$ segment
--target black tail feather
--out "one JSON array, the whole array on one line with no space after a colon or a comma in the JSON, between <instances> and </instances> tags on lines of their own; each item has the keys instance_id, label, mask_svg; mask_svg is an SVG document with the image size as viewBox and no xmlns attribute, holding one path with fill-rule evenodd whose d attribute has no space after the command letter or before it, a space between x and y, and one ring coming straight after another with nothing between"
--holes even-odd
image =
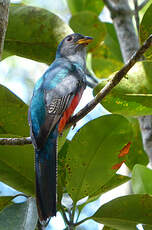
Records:
<instances>
[{"instance_id":1,"label":"black tail feather","mask_svg":"<svg viewBox=\"0 0 152 230\"><path fill-rule=\"evenodd\" d=\"M57 137L50 136L44 146L41 150L36 150L35 153L35 159L36 179L36 198L39 217L41 224L46 225L47 225L50 219L50 217L56 216L56 202L57 198L56 195L56 191L57 177L56 179L57 164L56 159L57 161Z\"/></svg>"}]
</instances>

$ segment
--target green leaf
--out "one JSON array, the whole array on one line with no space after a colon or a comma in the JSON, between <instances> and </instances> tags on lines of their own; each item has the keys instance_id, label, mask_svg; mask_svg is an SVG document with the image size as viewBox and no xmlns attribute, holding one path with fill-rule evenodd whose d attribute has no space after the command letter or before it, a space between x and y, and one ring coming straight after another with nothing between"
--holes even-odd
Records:
<instances>
[{"instance_id":1,"label":"green leaf","mask_svg":"<svg viewBox=\"0 0 152 230\"><path fill-rule=\"evenodd\" d=\"M115 228L119 230L137 230L136 225L140 223L141 224L147 224L151 226L152 229L152 211L151 213L152 207L152 197L148 195L143 195L137 194L139 195L130 195L117 198L107 203L100 207L97 211L92 217L94 220L98 222L106 225L110 227Z\"/></svg>"},{"instance_id":2,"label":"green leaf","mask_svg":"<svg viewBox=\"0 0 152 230\"><path fill-rule=\"evenodd\" d=\"M0 86L0 107L2 108L0 111L0 133L7 134L13 134L23 136L29 136L29 127L27 119L28 113L28 106L20 99L15 95L8 89L5 87L1 85Z\"/></svg>"},{"instance_id":3,"label":"green leaf","mask_svg":"<svg viewBox=\"0 0 152 230\"><path fill-rule=\"evenodd\" d=\"M149 7L152 3L152 0L149 0L146 4L139 12L140 19L141 21L143 17Z\"/></svg>"},{"instance_id":4,"label":"green leaf","mask_svg":"<svg viewBox=\"0 0 152 230\"><path fill-rule=\"evenodd\" d=\"M116 229L106 226L104 226L103 230L116 230Z\"/></svg>"},{"instance_id":5,"label":"green leaf","mask_svg":"<svg viewBox=\"0 0 152 230\"><path fill-rule=\"evenodd\" d=\"M60 205L63 193L64 191L65 193L66 172L65 166L66 164L66 157L68 146L68 142L65 142L61 150L59 151L58 156L58 190L57 188L58 192L58 202Z\"/></svg>"},{"instance_id":6,"label":"green leaf","mask_svg":"<svg viewBox=\"0 0 152 230\"><path fill-rule=\"evenodd\" d=\"M78 12L85 11L91 11L97 14L100 14L104 6L104 3L99 0L67 0L68 6L70 10L71 14L80 13Z\"/></svg>"},{"instance_id":7,"label":"green leaf","mask_svg":"<svg viewBox=\"0 0 152 230\"><path fill-rule=\"evenodd\" d=\"M151 230L151 226L149 225L144 225L143 224L144 230Z\"/></svg>"},{"instance_id":8,"label":"green leaf","mask_svg":"<svg viewBox=\"0 0 152 230\"><path fill-rule=\"evenodd\" d=\"M14 199L14 196L0 196L0 212L1 212L3 208L10 204L11 204L12 199Z\"/></svg>"},{"instance_id":9,"label":"green leaf","mask_svg":"<svg viewBox=\"0 0 152 230\"><path fill-rule=\"evenodd\" d=\"M94 38L93 41L88 47L89 52L92 52L94 48L95 49L96 49L104 39L106 32L104 23L101 22L96 14L93 13L88 11L83 11L72 16L69 23L74 32L83 34Z\"/></svg>"},{"instance_id":10,"label":"green leaf","mask_svg":"<svg viewBox=\"0 0 152 230\"><path fill-rule=\"evenodd\" d=\"M111 190L123 184L124 183L125 183L131 179L130 177L125 176L117 174L113 175L115 176L112 176L108 182L101 186L101 188L94 193L91 194L89 198L89 200L98 195L98 196Z\"/></svg>"},{"instance_id":11,"label":"green leaf","mask_svg":"<svg viewBox=\"0 0 152 230\"><path fill-rule=\"evenodd\" d=\"M148 168L145 166L137 164L137 165L134 166L132 173L132 185L133 191L134 193L145 194L152 194L152 170Z\"/></svg>"},{"instance_id":12,"label":"green leaf","mask_svg":"<svg viewBox=\"0 0 152 230\"><path fill-rule=\"evenodd\" d=\"M141 134L138 120L135 118L128 117L130 118L128 118L130 122L130 123L132 126L133 133L133 137L130 148L129 153L126 157L126 162L125 162L129 169L130 167L131 171L136 163L137 164L147 165L149 161L148 157L145 151L144 150Z\"/></svg>"},{"instance_id":13,"label":"green leaf","mask_svg":"<svg viewBox=\"0 0 152 230\"><path fill-rule=\"evenodd\" d=\"M142 44L148 37L149 36L151 35L152 31L151 14L152 16L152 4L151 4L146 11L141 22L140 27L140 39ZM146 58L152 59L152 47L150 47L146 52L145 54Z\"/></svg>"},{"instance_id":14,"label":"green leaf","mask_svg":"<svg viewBox=\"0 0 152 230\"><path fill-rule=\"evenodd\" d=\"M77 207L79 210L80 213L81 211L84 207L86 205L89 203L94 201L98 199L102 194L111 190L123 184L124 183L128 182L131 178L129 177L118 174L115 174L108 182L101 186L102 187L90 195L86 202L81 205L78 205Z\"/></svg>"},{"instance_id":15,"label":"green leaf","mask_svg":"<svg viewBox=\"0 0 152 230\"><path fill-rule=\"evenodd\" d=\"M31 195L35 195L34 174L34 150L32 145L0 145L0 180L12 187L24 193ZM2 109L0 111L0 137L2 138L6 137L13 138L17 138L23 136L29 136L29 127L27 119L28 110L28 106L9 90L3 86L0 86L0 105ZM68 130L63 133L63 137L59 137L59 151L65 143Z\"/></svg>"},{"instance_id":16,"label":"green leaf","mask_svg":"<svg viewBox=\"0 0 152 230\"><path fill-rule=\"evenodd\" d=\"M4 50L12 55L16 55L20 56L41 62L47 63L48 64L52 62L55 56L57 46L62 39L67 35L73 33L69 26L64 22L60 18L54 14L44 9L36 7L26 6L10 6L9 21L4 46ZM5 51L4 54L5 56Z\"/></svg>"},{"instance_id":17,"label":"green leaf","mask_svg":"<svg viewBox=\"0 0 152 230\"><path fill-rule=\"evenodd\" d=\"M75 203L82 198L89 195L89 196L101 188L101 186L108 182L116 172L115 165L123 161L124 159L118 157L121 149L131 140L132 132L130 125L127 119L119 115L107 115L90 122L82 128L80 130L75 136L69 144L66 157L66 187L69 194L72 198Z\"/></svg>"},{"instance_id":18,"label":"green leaf","mask_svg":"<svg viewBox=\"0 0 152 230\"><path fill-rule=\"evenodd\" d=\"M98 56L100 57L94 57L92 60L92 64L94 73L95 73L98 78L104 78L109 77L109 75L113 73L115 71L119 70L122 66L123 64L114 59L111 59L106 56L107 57Z\"/></svg>"},{"instance_id":19,"label":"green leaf","mask_svg":"<svg viewBox=\"0 0 152 230\"><path fill-rule=\"evenodd\" d=\"M0 214L0 230L22 230L34 230L36 226L38 218L37 213L36 204L34 199L33 198L29 198L26 202L19 204L15 204L11 205L3 210Z\"/></svg>"},{"instance_id":20,"label":"green leaf","mask_svg":"<svg viewBox=\"0 0 152 230\"><path fill-rule=\"evenodd\" d=\"M104 42L106 46L107 46L110 51L112 57L116 60L123 63L123 59L122 57L119 43L116 33L114 26L112 23L105 23L107 34L106 32L106 36Z\"/></svg>"},{"instance_id":21,"label":"green leaf","mask_svg":"<svg viewBox=\"0 0 152 230\"><path fill-rule=\"evenodd\" d=\"M148 115L152 114L152 106L151 108L152 101L151 86L149 83L148 77L146 76L146 72L141 61L135 64L135 65L128 73L125 79L124 77L119 84L102 100L102 105L109 111L113 113L120 114L127 116L133 116ZM96 87L94 91L95 95L104 87L113 76L114 74L111 77L106 80L104 80ZM152 64L151 67L152 69Z\"/></svg>"},{"instance_id":22,"label":"green leaf","mask_svg":"<svg viewBox=\"0 0 152 230\"><path fill-rule=\"evenodd\" d=\"M32 145L31 144L29 145L0 145L0 180L13 188L26 194L34 196L35 194L35 185L34 164L34 149ZM64 161L64 156L63 154L61 158L60 156L59 165L59 174L58 181L59 181L64 178L64 170L63 172L64 167L63 163ZM61 197L62 195L60 188L58 191L59 192L58 196ZM19 136L14 136L10 134L7 136L14 138ZM64 141L66 140L64 136L58 140L64 139ZM59 186L63 189L62 185L59 182ZM4 137L4 134L1 134L0 137ZM62 170L62 174L60 174L60 170ZM6 133L5 136L6 138Z\"/></svg>"},{"instance_id":23,"label":"green leaf","mask_svg":"<svg viewBox=\"0 0 152 230\"><path fill-rule=\"evenodd\" d=\"M104 39L104 42L100 44L100 45L98 48L94 49L92 54L93 56L92 64L93 70L98 78L105 78L112 74L113 72L118 70L122 67L123 63L119 44L115 30L113 24L109 23L104 23L104 24L106 28L106 35Z\"/></svg>"},{"instance_id":24,"label":"green leaf","mask_svg":"<svg viewBox=\"0 0 152 230\"><path fill-rule=\"evenodd\" d=\"M34 150L32 145L8 146L4 145L0 145L0 180L5 183L17 190L29 195L34 195L35 191L34 178ZM17 137L15 136L9 135L9 137Z\"/></svg>"}]
</instances>

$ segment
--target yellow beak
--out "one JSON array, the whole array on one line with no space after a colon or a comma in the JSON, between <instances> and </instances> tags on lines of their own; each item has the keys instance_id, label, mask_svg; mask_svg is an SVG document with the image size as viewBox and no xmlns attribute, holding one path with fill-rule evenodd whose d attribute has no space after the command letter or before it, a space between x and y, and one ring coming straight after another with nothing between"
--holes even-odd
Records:
<instances>
[{"instance_id":1,"label":"yellow beak","mask_svg":"<svg viewBox=\"0 0 152 230\"><path fill-rule=\"evenodd\" d=\"M83 38L78 40L76 43L78 44L82 44L87 45L92 42L93 38L91 37L87 37L87 36Z\"/></svg>"}]
</instances>

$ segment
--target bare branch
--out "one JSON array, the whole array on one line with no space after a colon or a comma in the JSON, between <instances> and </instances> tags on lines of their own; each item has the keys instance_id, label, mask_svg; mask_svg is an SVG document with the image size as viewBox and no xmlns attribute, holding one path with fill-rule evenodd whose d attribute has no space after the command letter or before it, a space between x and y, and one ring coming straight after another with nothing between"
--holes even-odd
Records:
<instances>
[{"instance_id":1,"label":"bare branch","mask_svg":"<svg viewBox=\"0 0 152 230\"><path fill-rule=\"evenodd\" d=\"M32 144L31 138L29 137L24 137L22 138L0 138L0 145L21 145Z\"/></svg>"},{"instance_id":2,"label":"bare branch","mask_svg":"<svg viewBox=\"0 0 152 230\"><path fill-rule=\"evenodd\" d=\"M114 88L127 73L133 66L137 61L141 59L142 56L146 51L152 44L152 35L150 35L146 41L144 43L135 53L132 57L115 75L95 97L93 100L92 100L82 109L74 116L70 119L65 128L68 128L76 124L76 122L77 122L90 112L90 111L94 109L97 104L100 103L103 98ZM30 137L25 137L23 138L0 138L0 145L21 145L30 144L32 143Z\"/></svg>"}]
</instances>

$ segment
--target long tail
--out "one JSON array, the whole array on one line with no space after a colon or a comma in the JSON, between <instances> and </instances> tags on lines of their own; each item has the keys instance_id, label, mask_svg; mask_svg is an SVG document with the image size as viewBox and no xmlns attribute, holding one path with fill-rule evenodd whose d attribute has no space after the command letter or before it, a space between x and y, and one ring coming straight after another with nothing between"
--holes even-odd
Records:
<instances>
[{"instance_id":1,"label":"long tail","mask_svg":"<svg viewBox=\"0 0 152 230\"><path fill-rule=\"evenodd\" d=\"M39 219L42 225L47 225L51 217L56 215L56 190L57 178L56 179L57 166L57 127L49 136L43 148L35 151L35 160L36 180L36 198L39 217Z\"/></svg>"}]
</instances>

